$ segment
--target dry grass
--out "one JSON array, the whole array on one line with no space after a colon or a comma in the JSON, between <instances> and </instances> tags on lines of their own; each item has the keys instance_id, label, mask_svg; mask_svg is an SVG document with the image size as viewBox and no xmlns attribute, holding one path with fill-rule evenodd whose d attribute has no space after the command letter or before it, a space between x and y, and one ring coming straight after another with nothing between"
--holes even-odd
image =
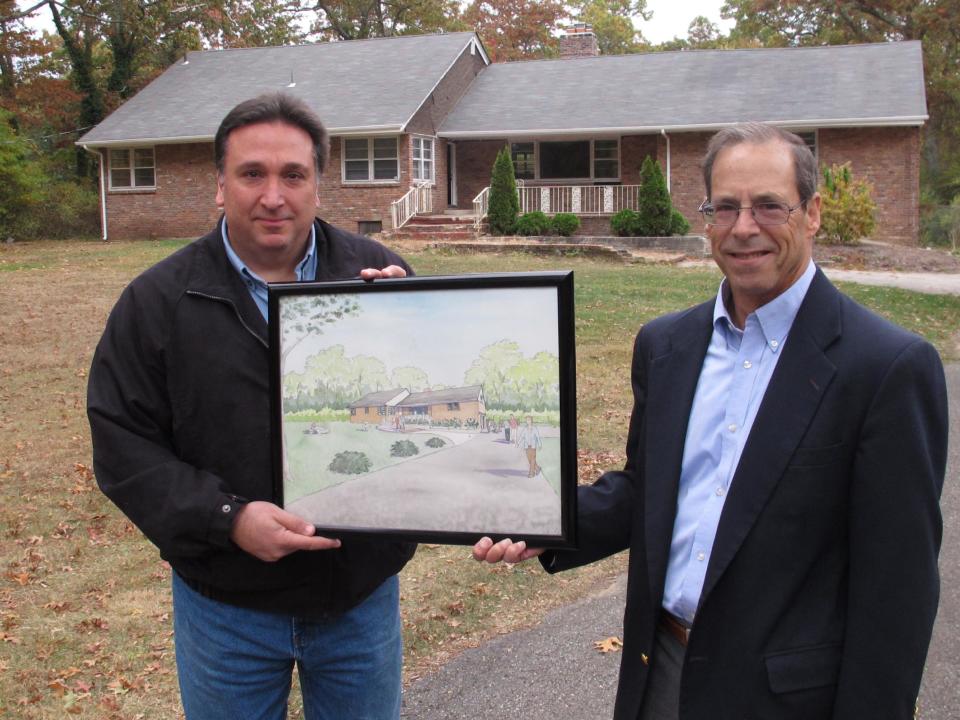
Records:
<instances>
[{"instance_id":1,"label":"dry grass","mask_svg":"<svg viewBox=\"0 0 960 720\"><path fill-rule=\"evenodd\" d=\"M86 371L107 315L123 286L138 272L180 246L174 242L111 243L65 242L0 246L0 535L0 716L23 718L172 718L180 716L173 655L169 589L170 572L151 545L97 490L90 469L89 435L84 410ZM630 407L629 356L633 335L644 320L714 293L718 277L714 271L649 268L576 259L521 256L463 256L423 251L407 256L421 274L571 267L577 280L578 413L581 481L591 481L601 469L620 465ZM535 562L513 567L491 567L470 562L468 547L423 546L401 576L407 681L427 673L457 652L495 635L534 624L549 609L601 589L626 566L622 557L549 579ZM909 315L942 330L960 325L960 299L910 309ZM889 296L902 304L904 296L872 295L881 307Z\"/></svg>"}]
</instances>

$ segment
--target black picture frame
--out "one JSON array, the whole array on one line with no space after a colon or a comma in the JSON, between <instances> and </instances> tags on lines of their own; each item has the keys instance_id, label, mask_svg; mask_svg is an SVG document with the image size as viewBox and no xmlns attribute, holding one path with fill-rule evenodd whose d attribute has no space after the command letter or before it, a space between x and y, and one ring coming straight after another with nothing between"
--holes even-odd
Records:
<instances>
[{"instance_id":1,"label":"black picture frame","mask_svg":"<svg viewBox=\"0 0 960 720\"><path fill-rule=\"evenodd\" d=\"M281 283L269 286L271 414L274 502L317 526L317 534L328 537L362 536L446 544L472 544L481 537L522 539L534 547L569 548L576 547L576 416L573 272L557 271L418 277L364 281Z\"/></svg>"}]
</instances>

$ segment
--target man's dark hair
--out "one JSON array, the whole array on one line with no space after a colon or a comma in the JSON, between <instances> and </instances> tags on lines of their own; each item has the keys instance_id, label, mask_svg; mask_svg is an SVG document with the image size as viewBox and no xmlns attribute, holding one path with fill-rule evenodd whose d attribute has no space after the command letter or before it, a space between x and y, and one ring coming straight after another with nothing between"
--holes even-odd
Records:
<instances>
[{"instance_id":1,"label":"man's dark hair","mask_svg":"<svg viewBox=\"0 0 960 720\"><path fill-rule=\"evenodd\" d=\"M214 140L215 161L218 172L223 173L227 141L230 133L239 128L259 123L280 122L299 128L308 134L312 140L315 165L318 177L323 171L326 165L329 153L329 136L321 120L303 101L288 94L278 92L264 94L238 104L225 116L218 129Z\"/></svg>"},{"instance_id":2,"label":"man's dark hair","mask_svg":"<svg viewBox=\"0 0 960 720\"><path fill-rule=\"evenodd\" d=\"M759 144L775 141L783 142L789 147L794 160L795 180L800 199L804 203L812 198L817 188L818 175L815 157L804 141L796 135L774 126L756 122L748 122L725 128L716 133L709 142L702 166L707 198L710 199L712 192L712 171L717 155L726 148L745 143Z\"/></svg>"}]
</instances>

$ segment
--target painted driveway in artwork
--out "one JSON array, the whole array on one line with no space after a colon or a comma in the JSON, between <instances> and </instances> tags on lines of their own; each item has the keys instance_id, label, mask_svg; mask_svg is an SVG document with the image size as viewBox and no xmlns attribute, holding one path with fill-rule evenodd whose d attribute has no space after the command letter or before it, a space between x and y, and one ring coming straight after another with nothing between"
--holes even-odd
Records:
<instances>
[{"instance_id":1,"label":"painted driveway in artwork","mask_svg":"<svg viewBox=\"0 0 960 720\"><path fill-rule=\"evenodd\" d=\"M436 452L412 458L356 477L338 485L307 495L287 504L287 509L319 526L394 529L398 528L442 532L508 533L535 535L560 535L559 461L552 458L553 453L544 453L539 472L531 478L525 450L506 440L503 433L479 433L445 434L450 443ZM559 456L559 438L556 428L540 428L544 450L555 445ZM424 433L413 433L404 439L411 439Z\"/></svg>"}]
</instances>

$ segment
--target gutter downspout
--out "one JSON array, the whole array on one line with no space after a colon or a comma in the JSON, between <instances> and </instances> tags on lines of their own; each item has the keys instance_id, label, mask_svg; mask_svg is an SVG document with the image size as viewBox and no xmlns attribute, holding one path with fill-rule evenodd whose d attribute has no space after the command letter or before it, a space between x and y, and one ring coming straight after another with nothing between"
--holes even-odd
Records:
<instances>
[{"instance_id":1,"label":"gutter downspout","mask_svg":"<svg viewBox=\"0 0 960 720\"><path fill-rule=\"evenodd\" d=\"M662 127L661 134L666 139L666 181L668 192L672 194L671 183L671 154L670 137Z\"/></svg>"},{"instance_id":2,"label":"gutter downspout","mask_svg":"<svg viewBox=\"0 0 960 720\"><path fill-rule=\"evenodd\" d=\"M86 145L82 145L84 150L98 157L100 210L100 214L102 233L102 241L108 241L107 224L106 195L105 186L105 159L100 151L96 150L92 150Z\"/></svg>"}]
</instances>

